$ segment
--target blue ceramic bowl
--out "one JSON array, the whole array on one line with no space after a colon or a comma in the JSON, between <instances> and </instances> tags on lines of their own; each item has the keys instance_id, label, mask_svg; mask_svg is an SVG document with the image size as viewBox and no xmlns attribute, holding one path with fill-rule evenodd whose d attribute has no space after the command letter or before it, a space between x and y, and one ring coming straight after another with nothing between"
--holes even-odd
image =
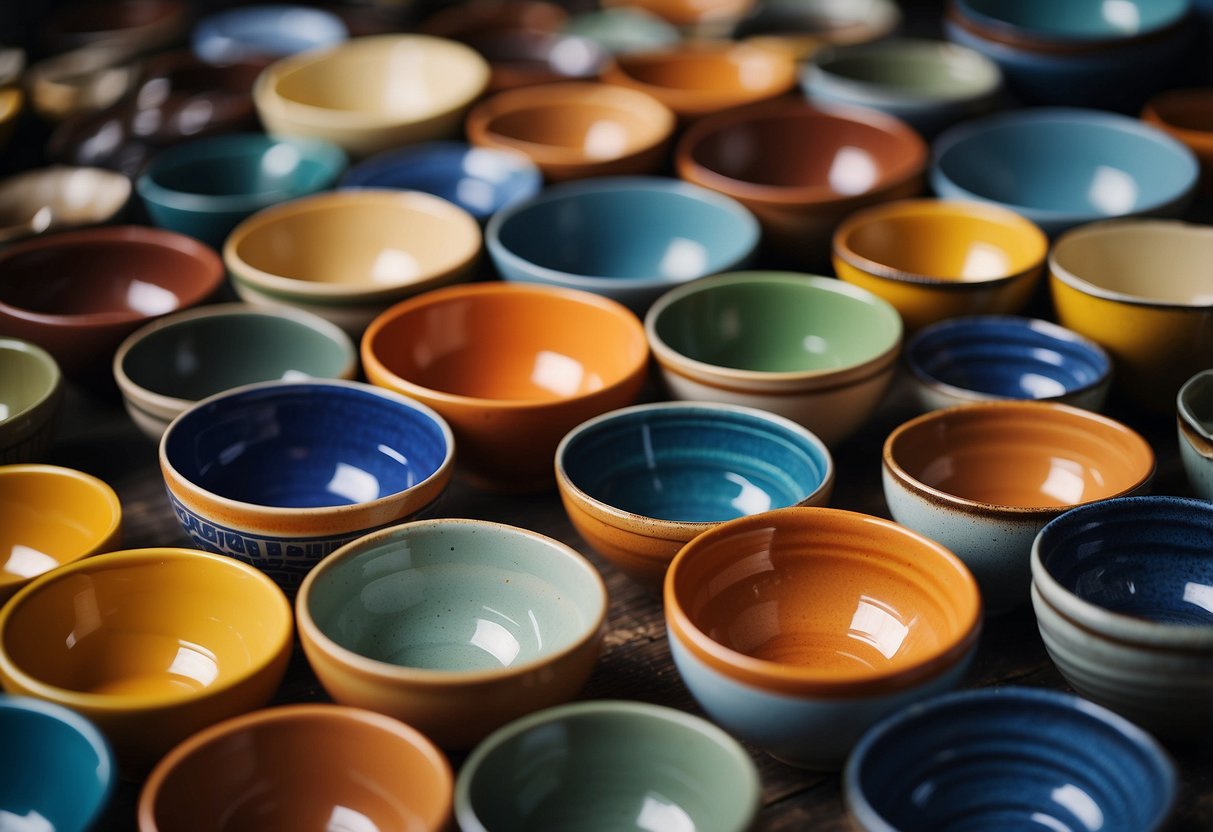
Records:
<instances>
[{"instance_id":1,"label":"blue ceramic bowl","mask_svg":"<svg viewBox=\"0 0 1213 832\"><path fill-rule=\"evenodd\" d=\"M1160 828L1172 810L1178 789L1174 765L1152 737L1104 708L1063 692L1019 687L1002 687L953 693L912 706L874 726L856 746L844 769L843 786L847 807L857 828L869 832L997 832L1032 829L1149 832Z\"/></svg>"},{"instance_id":2,"label":"blue ceramic bowl","mask_svg":"<svg viewBox=\"0 0 1213 832\"><path fill-rule=\"evenodd\" d=\"M1056 0L954 0L952 7L956 13L992 35L1010 39L1026 39L1032 42L1077 45L1107 44L1150 35L1175 25L1187 15L1191 6L1190 0L1117 0L1116 4L1102 0L1068 0L1059 4Z\"/></svg>"},{"instance_id":3,"label":"blue ceramic bowl","mask_svg":"<svg viewBox=\"0 0 1213 832\"><path fill-rule=\"evenodd\" d=\"M1051 322L1023 317L990 315L956 318L939 322L921 330L907 343L903 354L912 379L913 392L924 410L992 399L1033 399L1059 402L1095 410L1102 408L1111 378L1111 360L1100 345Z\"/></svg>"},{"instance_id":4,"label":"blue ceramic bowl","mask_svg":"<svg viewBox=\"0 0 1213 832\"><path fill-rule=\"evenodd\" d=\"M930 180L939 197L991 202L1015 210L1053 236L1076 225L1112 217L1139 215L1171 216L1181 214L1193 196L1200 168L1193 154L1179 142L1139 120L1107 112L1069 108L1037 108L998 114L962 124L945 131L934 143Z\"/></svg>"},{"instance_id":5,"label":"blue ceramic bowl","mask_svg":"<svg viewBox=\"0 0 1213 832\"><path fill-rule=\"evenodd\" d=\"M198 21L191 33L191 46L198 58L210 64L225 64L257 57L281 57L316 48L330 46L343 42L349 37L348 29L339 17L329 12L304 5L274 4L238 7L210 15Z\"/></svg>"},{"instance_id":6,"label":"blue ceramic bowl","mask_svg":"<svg viewBox=\"0 0 1213 832\"><path fill-rule=\"evenodd\" d=\"M533 197L539 193L543 184L542 173L525 155L489 148L477 148L465 143L436 141L385 152L364 161L347 171L338 184L342 188L388 188L423 191L443 198L463 208L482 223L498 211L514 203Z\"/></svg>"},{"instance_id":7,"label":"blue ceramic bowl","mask_svg":"<svg viewBox=\"0 0 1213 832\"><path fill-rule=\"evenodd\" d=\"M735 200L689 183L659 177L607 177L549 187L535 199L520 203L495 215L486 228L486 245L503 279L581 289L610 297L642 314L660 294L681 283L747 265L760 240L760 227L751 212Z\"/></svg>"},{"instance_id":8,"label":"blue ceramic bowl","mask_svg":"<svg viewBox=\"0 0 1213 832\"><path fill-rule=\"evenodd\" d=\"M242 220L263 208L331 188L349 161L341 148L323 141L293 138L274 138L261 134L239 134L204 138L171 147L154 156L138 178L135 187L154 225L195 237L219 249L231 230Z\"/></svg>"},{"instance_id":9,"label":"blue ceramic bowl","mask_svg":"<svg viewBox=\"0 0 1213 832\"><path fill-rule=\"evenodd\" d=\"M68 708L33 698L0 695L0 735L3 751L0 755L0 830L86 830L92 827L104 810L113 793L117 773L109 743L92 723Z\"/></svg>"}]
</instances>

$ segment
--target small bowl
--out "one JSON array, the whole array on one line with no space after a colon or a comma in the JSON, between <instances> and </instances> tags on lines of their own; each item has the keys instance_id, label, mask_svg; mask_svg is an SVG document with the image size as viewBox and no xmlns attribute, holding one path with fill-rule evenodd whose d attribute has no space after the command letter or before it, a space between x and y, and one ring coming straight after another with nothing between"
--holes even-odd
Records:
<instances>
[{"instance_id":1,"label":"small bowl","mask_svg":"<svg viewBox=\"0 0 1213 832\"><path fill-rule=\"evenodd\" d=\"M861 109L816 109L802 101L786 100L718 114L694 124L683 136L676 150L676 167L680 178L735 198L752 211L762 224L765 244L781 256L806 265L822 265L829 261L831 237L837 225L847 216L868 205L913 196L921 192L928 151L923 139L903 122L879 112Z\"/></svg>"},{"instance_id":2,"label":"small bowl","mask_svg":"<svg viewBox=\"0 0 1213 832\"><path fill-rule=\"evenodd\" d=\"M51 53L89 46L103 46L124 49L130 54L150 53L165 49L184 34L191 12L190 4L184 0L111 0L102 6L88 0L72 0L52 6L53 11L42 19L40 35Z\"/></svg>"},{"instance_id":3,"label":"small bowl","mask_svg":"<svg viewBox=\"0 0 1213 832\"><path fill-rule=\"evenodd\" d=\"M63 467L38 464L0 465L0 551L5 554L0 566L0 606L38 576L96 554L112 551L122 545L122 506L113 489L105 482L87 473Z\"/></svg>"},{"instance_id":4,"label":"small bowl","mask_svg":"<svg viewBox=\"0 0 1213 832\"><path fill-rule=\"evenodd\" d=\"M1173 762L1153 738L1109 711L1075 696L1051 690L1010 686L953 693L908 708L875 726L857 746L843 774L843 789L851 822L862 832L925 832L947 828L991 829L998 828L1098 829L1110 832L1152 832L1161 829L1174 807L1178 793L1178 776Z\"/></svg>"},{"instance_id":5,"label":"small bowl","mask_svg":"<svg viewBox=\"0 0 1213 832\"><path fill-rule=\"evenodd\" d=\"M85 559L38 578L0 608L0 681L7 692L33 696L68 707L94 722L112 743L123 778L142 779L157 760L182 740L214 722L263 706L276 691L290 657L293 627L289 603L280 590L259 571L229 558L187 549L157 548L116 552Z\"/></svg>"},{"instance_id":6,"label":"small bowl","mask_svg":"<svg viewBox=\"0 0 1213 832\"><path fill-rule=\"evenodd\" d=\"M939 321L963 315L1017 313L1027 305L1041 279L1050 242L1038 226L1009 209L974 202L925 199L896 201L863 209L844 219L833 235L832 260L838 277L875 293L897 308L909 330L916 330Z\"/></svg>"},{"instance_id":7,"label":"small bowl","mask_svg":"<svg viewBox=\"0 0 1213 832\"><path fill-rule=\"evenodd\" d=\"M48 451L53 441L64 399L64 386L58 365L48 353L34 344L19 339L0 337L0 414L0 465L36 461Z\"/></svg>"},{"instance_id":8,"label":"small bowl","mask_svg":"<svg viewBox=\"0 0 1213 832\"><path fill-rule=\"evenodd\" d=\"M465 126L472 145L522 152L538 166L549 182L597 176L653 173L663 164L675 124L674 115L654 97L641 92L606 84L569 82L508 90L488 98L470 111Z\"/></svg>"},{"instance_id":9,"label":"small bowl","mask_svg":"<svg viewBox=\"0 0 1213 832\"><path fill-rule=\"evenodd\" d=\"M20 172L0 181L0 243L7 244L27 237L63 230L105 224L116 219L127 206L132 189L130 178L119 173L94 167L51 166Z\"/></svg>"},{"instance_id":10,"label":"small bowl","mask_svg":"<svg viewBox=\"0 0 1213 832\"><path fill-rule=\"evenodd\" d=\"M116 768L109 744L93 724L70 709L34 698L0 695L0 735L5 736L5 753L0 759L0 803L6 822L40 824L49 830L90 829L98 825L115 790Z\"/></svg>"},{"instance_id":11,"label":"small bowl","mask_svg":"<svg viewBox=\"0 0 1213 832\"><path fill-rule=\"evenodd\" d=\"M1147 101L1141 113L1142 120L1159 128L1184 144L1197 157L1201 170L1201 193L1206 196L1213 195L1213 87L1180 89L1163 92Z\"/></svg>"},{"instance_id":12,"label":"small bowl","mask_svg":"<svg viewBox=\"0 0 1213 832\"><path fill-rule=\"evenodd\" d=\"M347 40L349 32L341 18L329 11L304 5L279 4L236 7L211 14L198 20L191 31L190 40L193 51L201 60L214 64L223 64L255 57L284 57L308 50L334 46Z\"/></svg>"},{"instance_id":13,"label":"small bowl","mask_svg":"<svg viewBox=\"0 0 1213 832\"><path fill-rule=\"evenodd\" d=\"M339 188L362 188L416 190L436 195L462 208L482 223L502 208L538 195L543 185L542 174L536 165L523 153L487 148L476 148L464 142L428 142L379 154L356 165L344 174L338 184Z\"/></svg>"},{"instance_id":14,"label":"small bowl","mask_svg":"<svg viewBox=\"0 0 1213 832\"><path fill-rule=\"evenodd\" d=\"M534 829L595 828L607 817L615 830L710 829L719 832L745 832L756 820L761 802L761 782L749 754L723 731L700 718L675 709L645 703L601 700L552 708L509 724L484 741L462 765L456 785L456 816L463 832L521 832ZM547 798L539 804L524 797L541 787ZM626 807L640 807L638 816L628 816Z\"/></svg>"},{"instance_id":15,"label":"small bowl","mask_svg":"<svg viewBox=\"0 0 1213 832\"><path fill-rule=\"evenodd\" d=\"M902 335L902 321L894 307L867 291L830 278L783 272L739 272L704 278L666 292L650 308L645 319L646 335L666 386L673 399L724 402L768 410L802 424L832 447L866 421L882 398L896 370Z\"/></svg>"},{"instance_id":16,"label":"small bowl","mask_svg":"<svg viewBox=\"0 0 1213 832\"><path fill-rule=\"evenodd\" d=\"M720 404L664 402L638 405L607 413L580 424L563 438L555 453L557 483L562 503L575 529L596 551L629 576L653 588L659 587L671 560L687 541L724 521L792 505L826 505L834 485L834 463L826 446L812 433L793 422L765 411Z\"/></svg>"},{"instance_id":17,"label":"small bowl","mask_svg":"<svg viewBox=\"0 0 1213 832\"><path fill-rule=\"evenodd\" d=\"M888 520L836 509L792 507L730 521L696 537L679 552L667 573L664 591L665 616L674 662L687 688L711 718L735 736L790 764L813 769L839 769L854 743L873 722L920 699L953 688L963 676L975 651L982 620L980 595L971 574L957 558L939 544Z\"/></svg>"},{"instance_id":18,"label":"small bowl","mask_svg":"<svg viewBox=\"0 0 1213 832\"><path fill-rule=\"evenodd\" d=\"M511 491L551 490L554 485L553 459L558 442L568 431L588 418L634 403L645 381L649 355L641 322L621 304L591 293L548 286L494 282L433 290L388 309L369 326L361 342L361 358L367 378L373 383L413 397L430 405L450 422L459 443L461 468L481 487Z\"/></svg>"},{"instance_id":19,"label":"small bowl","mask_svg":"<svg viewBox=\"0 0 1213 832\"><path fill-rule=\"evenodd\" d=\"M1116 372L1115 384L1149 408L1171 411L1179 386L1196 372L1210 367L1213 350L1213 291L1209 279L1213 253L1213 227L1174 221L1124 221L1077 228L1057 240L1049 257L1049 283L1057 322L1099 343L1113 356Z\"/></svg>"},{"instance_id":20,"label":"small bowl","mask_svg":"<svg viewBox=\"0 0 1213 832\"><path fill-rule=\"evenodd\" d=\"M1198 497L1213 501L1213 370L1205 370L1197 373L1180 388L1176 402L1178 443L1181 461L1189 484Z\"/></svg>"},{"instance_id":21,"label":"small bowl","mask_svg":"<svg viewBox=\"0 0 1213 832\"><path fill-rule=\"evenodd\" d=\"M856 45L882 40L893 34L901 24L903 15L897 3L891 0L763 0L733 28L733 37L757 45L780 48L790 51L800 63L809 60L822 48Z\"/></svg>"},{"instance_id":22,"label":"small bowl","mask_svg":"<svg viewBox=\"0 0 1213 832\"><path fill-rule=\"evenodd\" d=\"M1108 112L1062 108L1036 108L983 117L949 129L933 144L932 187L941 198L987 201L1012 209L1038 225L1052 237L1074 226L1116 216L1181 214L1192 198L1200 170L1192 153L1178 141L1139 120Z\"/></svg>"},{"instance_id":23,"label":"small bowl","mask_svg":"<svg viewBox=\"0 0 1213 832\"><path fill-rule=\"evenodd\" d=\"M1042 639L1055 665L1077 692L1117 712L1160 737L1183 743L1206 742L1213 733L1213 672L1213 617L1201 594L1210 583L1213 540L1213 506L1206 501L1175 497L1141 497L1106 501L1069 511L1042 529L1032 549L1033 602Z\"/></svg>"},{"instance_id":24,"label":"small bowl","mask_svg":"<svg viewBox=\"0 0 1213 832\"><path fill-rule=\"evenodd\" d=\"M156 767L141 789L138 806L139 832L212 832L230 828L293 829L348 823L355 828L441 832L449 827L453 784L450 764L437 748L414 728L383 716L356 709L324 704L301 704L270 708L224 721L193 736L171 751Z\"/></svg>"},{"instance_id":25,"label":"small bowl","mask_svg":"<svg viewBox=\"0 0 1213 832\"><path fill-rule=\"evenodd\" d=\"M254 85L253 98L266 131L272 135L298 136L329 140L357 158L412 143L450 137L458 132L468 106L485 90L491 73L487 62L469 47L451 40L414 34L360 37L327 49L315 50L281 59L267 68Z\"/></svg>"},{"instance_id":26,"label":"small bowl","mask_svg":"<svg viewBox=\"0 0 1213 832\"><path fill-rule=\"evenodd\" d=\"M178 416L164 432L159 449L160 465L172 507L186 535L200 548L232 556L262 569L291 594L320 559L354 539L376 529L432 511L448 485L453 467L454 441L447 423L427 406L394 393L355 382L317 379L305 381L272 381L242 386L202 400Z\"/></svg>"},{"instance_id":27,"label":"small bowl","mask_svg":"<svg viewBox=\"0 0 1213 832\"><path fill-rule=\"evenodd\" d=\"M109 364L119 343L136 328L159 316L198 305L213 296L224 283L224 267L215 251L185 235L139 226L116 226L60 232L24 241L0 251L0 331L37 344L52 355L66 376L88 383L111 383Z\"/></svg>"},{"instance_id":28,"label":"small bowl","mask_svg":"<svg viewBox=\"0 0 1213 832\"><path fill-rule=\"evenodd\" d=\"M296 604L302 645L311 667L329 695L338 702L385 713L412 725L445 748L468 749L495 729L527 713L571 700L586 682L602 647L608 602L606 588L595 567L567 545L525 529L478 520L444 519L403 524L363 538L324 559L304 580Z\"/></svg>"},{"instance_id":29,"label":"small bowl","mask_svg":"<svg viewBox=\"0 0 1213 832\"><path fill-rule=\"evenodd\" d=\"M248 302L263 305L265 295L280 306L298 306L326 317L357 337L376 314L403 298L467 278L482 249L482 232L476 220L461 208L433 195L416 192L362 189L316 194L263 209L238 225L227 238L222 252L237 294Z\"/></svg>"},{"instance_id":30,"label":"small bowl","mask_svg":"<svg viewBox=\"0 0 1213 832\"><path fill-rule=\"evenodd\" d=\"M249 215L270 206L331 188L349 162L343 150L332 144L317 140L273 138L257 133L208 137L176 145L154 155L136 181L136 190L153 225L193 236L213 247L221 247L232 229Z\"/></svg>"},{"instance_id":31,"label":"small bowl","mask_svg":"<svg viewBox=\"0 0 1213 832\"><path fill-rule=\"evenodd\" d=\"M1033 538L1046 523L1073 507L1120 496L1143 493L1149 488L1155 469L1155 455L1145 439L1125 425L1089 411L1060 404L1031 401L1004 401L975 403L930 412L895 427L883 445L882 488L893 519L936 540L957 554L976 576L988 613L1001 614L1027 602L1031 577L1029 558Z\"/></svg>"},{"instance_id":32,"label":"small bowl","mask_svg":"<svg viewBox=\"0 0 1213 832\"><path fill-rule=\"evenodd\" d=\"M682 38L677 28L652 12L633 6L622 6L615 8L590 9L573 15L563 27L563 31L593 40L613 55L661 49L675 44Z\"/></svg>"},{"instance_id":33,"label":"small bowl","mask_svg":"<svg viewBox=\"0 0 1213 832\"><path fill-rule=\"evenodd\" d=\"M695 185L657 177L610 177L553 186L537 197L498 213L489 223L485 232L488 251L501 276L507 280L548 284L590 291L610 297L641 314L668 288L711 274L747 266L760 242L760 227L751 213L736 201ZM559 229L561 243L553 246L552 229Z\"/></svg>"},{"instance_id":34,"label":"small bowl","mask_svg":"<svg viewBox=\"0 0 1213 832\"><path fill-rule=\"evenodd\" d=\"M354 379L358 368L357 351L351 339L340 328L310 313L297 310L262 310L243 304L218 304L167 316L132 333L117 349L112 368L128 414L143 433L157 443L171 421L199 400L242 385L279 379L296 381L308 378Z\"/></svg>"},{"instance_id":35,"label":"small bowl","mask_svg":"<svg viewBox=\"0 0 1213 832\"><path fill-rule=\"evenodd\" d=\"M472 33L459 39L473 48L490 63L491 73L488 89L490 93L519 87L579 80L594 80L611 59L610 53L595 41L566 33L523 29L503 29Z\"/></svg>"},{"instance_id":36,"label":"small bowl","mask_svg":"<svg viewBox=\"0 0 1213 832\"><path fill-rule=\"evenodd\" d=\"M1096 411L1102 408L1111 380L1112 360L1098 344L1048 321L1014 316L984 315L944 320L921 330L907 342L903 355L911 376L913 394L924 411L979 401L1007 399L1052 401Z\"/></svg>"},{"instance_id":37,"label":"small bowl","mask_svg":"<svg viewBox=\"0 0 1213 832\"><path fill-rule=\"evenodd\" d=\"M129 50L116 46L95 45L83 47L41 59L27 69L24 78L33 110L44 120L56 123L74 116L95 112L113 105L134 89L141 75L141 67L133 61Z\"/></svg>"}]
</instances>

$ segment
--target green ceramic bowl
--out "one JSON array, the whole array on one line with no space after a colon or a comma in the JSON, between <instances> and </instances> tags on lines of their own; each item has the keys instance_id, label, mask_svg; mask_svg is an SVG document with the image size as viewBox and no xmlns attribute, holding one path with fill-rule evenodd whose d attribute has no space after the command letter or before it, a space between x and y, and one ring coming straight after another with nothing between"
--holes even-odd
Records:
<instances>
[{"instance_id":1,"label":"green ceramic bowl","mask_svg":"<svg viewBox=\"0 0 1213 832\"><path fill-rule=\"evenodd\" d=\"M54 438L54 429L63 399L64 391L61 373L53 357L35 344L15 338L0 338L0 465L35 461L46 452Z\"/></svg>"}]
</instances>

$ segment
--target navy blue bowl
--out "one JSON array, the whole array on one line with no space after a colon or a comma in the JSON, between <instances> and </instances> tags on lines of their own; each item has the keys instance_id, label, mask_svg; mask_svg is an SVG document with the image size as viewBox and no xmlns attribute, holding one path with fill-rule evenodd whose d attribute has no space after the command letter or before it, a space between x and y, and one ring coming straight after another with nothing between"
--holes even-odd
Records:
<instances>
[{"instance_id":1,"label":"navy blue bowl","mask_svg":"<svg viewBox=\"0 0 1213 832\"><path fill-rule=\"evenodd\" d=\"M436 195L463 208L482 222L503 208L538 194L543 184L541 172L530 159L520 154L489 148L477 148L462 142L428 142L376 155L352 167L339 181L338 188L383 188L421 191Z\"/></svg>"},{"instance_id":2,"label":"navy blue bowl","mask_svg":"<svg viewBox=\"0 0 1213 832\"><path fill-rule=\"evenodd\" d=\"M212 64L224 64L256 57L281 57L320 47L336 45L349 37L348 28L336 14L304 5L270 4L238 7L215 13L198 21L191 33L191 47L199 59Z\"/></svg>"},{"instance_id":3,"label":"navy blue bowl","mask_svg":"<svg viewBox=\"0 0 1213 832\"><path fill-rule=\"evenodd\" d=\"M874 726L855 747L845 767L843 787L848 809L858 828L871 832L1017 832L1034 829L1112 832L1148 832L1159 829L1172 811L1178 787L1174 765L1154 739L1126 720L1089 701L1057 691L1013 686L952 693L908 708Z\"/></svg>"}]
</instances>

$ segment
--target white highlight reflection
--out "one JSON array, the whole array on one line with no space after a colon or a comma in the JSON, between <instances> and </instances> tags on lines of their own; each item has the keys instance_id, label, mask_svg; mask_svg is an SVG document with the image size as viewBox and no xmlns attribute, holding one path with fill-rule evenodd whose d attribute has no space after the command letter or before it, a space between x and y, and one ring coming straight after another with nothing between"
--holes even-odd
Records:
<instances>
[{"instance_id":1,"label":"white highlight reflection","mask_svg":"<svg viewBox=\"0 0 1213 832\"><path fill-rule=\"evenodd\" d=\"M578 392L586 378L585 368L578 360L562 354L544 350L537 353L530 379L533 384L558 396L570 396Z\"/></svg>"},{"instance_id":2,"label":"white highlight reflection","mask_svg":"<svg viewBox=\"0 0 1213 832\"><path fill-rule=\"evenodd\" d=\"M659 264L658 269L661 275L673 278L694 278L703 274L707 267L708 259L706 246L696 241L677 237L671 240Z\"/></svg>"},{"instance_id":3,"label":"white highlight reflection","mask_svg":"<svg viewBox=\"0 0 1213 832\"><path fill-rule=\"evenodd\" d=\"M1040 491L1061 503L1076 503L1082 500L1085 489L1084 467L1078 461L1054 457L1051 461L1050 470L1045 480L1040 487Z\"/></svg>"},{"instance_id":4,"label":"white highlight reflection","mask_svg":"<svg viewBox=\"0 0 1213 832\"><path fill-rule=\"evenodd\" d=\"M1071 813L1091 832L1102 829L1104 825L1104 817L1101 809L1091 796L1076 785L1068 784L1055 788L1051 794L1052 799Z\"/></svg>"},{"instance_id":5,"label":"white highlight reflection","mask_svg":"<svg viewBox=\"0 0 1213 832\"><path fill-rule=\"evenodd\" d=\"M863 595L853 615L848 634L850 638L870 645L887 659L891 659L899 651L909 634L909 627L878 601Z\"/></svg>"},{"instance_id":6,"label":"white highlight reflection","mask_svg":"<svg viewBox=\"0 0 1213 832\"><path fill-rule=\"evenodd\" d=\"M132 309L144 315L158 315L170 312L177 308L178 304L177 296L172 292L158 285L138 280L132 280L127 288L126 304Z\"/></svg>"},{"instance_id":7,"label":"white highlight reflection","mask_svg":"<svg viewBox=\"0 0 1213 832\"><path fill-rule=\"evenodd\" d=\"M1088 190L1087 198L1094 208L1108 215L1117 215L1130 212L1138 200L1138 187L1133 178L1122 170L1101 164L1095 171Z\"/></svg>"},{"instance_id":8,"label":"white highlight reflection","mask_svg":"<svg viewBox=\"0 0 1213 832\"><path fill-rule=\"evenodd\" d=\"M1186 582L1183 593L1183 601L1199 607L1204 610L1213 613L1213 586L1204 585L1191 582Z\"/></svg>"},{"instance_id":9,"label":"white highlight reflection","mask_svg":"<svg viewBox=\"0 0 1213 832\"><path fill-rule=\"evenodd\" d=\"M326 490L355 503L368 501L376 499L380 493L380 485L378 480L373 474L345 463L338 462L335 467L334 474L326 486Z\"/></svg>"},{"instance_id":10,"label":"white highlight reflection","mask_svg":"<svg viewBox=\"0 0 1213 832\"><path fill-rule=\"evenodd\" d=\"M420 267L417 259L410 253L402 250L389 248L380 251L371 266L369 274L372 281L382 283L397 282L413 278L420 273Z\"/></svg>"},{"instance_id":11,"label":"white highlight reflection","mask_svg":"<svg viewBox=\"0 0 1213 832\"><path fill-rule=\"evenodd\" d=\"M334 806L325 826L325 832L380 832L379 828L371 818L353 809L342 806Z\"/></svg>"},{"instance_id":12,"label":"white highlight reflection","mask_svg":"<svg viewBox=\"0 0 1213 832\"><path fill-rule=\"evenodd\" d=\"M651 792L645 795L643 805L635 821L636 828L650 832L696 832L696 827L693 820L682 807L669 802L659 794Z\"/></svg>"},{"instance_id":13,"label":"white highlight reflection","mask_svg":"<svg viewBox=\"0 0 1213 832\"><path fill-rule=\"evenodd\" d=\"M30 578L44 573L57 567L59 563L56 559L34 548L21 544L15 544L11 547L7 561L2 566L2 571L7 573L25 578Z\"/></svg>"},{"instance_id":14,"label":"white highlight reflection","mask_svg":"<svg viewBox=\"0 0 1213 832\"><path fill-rule=\"evenodd\" d=\"M583 150L590 159L604 159L617 157L622 155L626 152L628 145L628 132L624 126L617 122L608 120L603 120L591 124L584 135L583 144Z\"/></svg>"},{"instance_id":15,"label":"white highlight reflection","mask_svg":"<svg viewBox=\"0 0 1213 832\"><path fill-rule=\"evenodd\" d=\"M1103 0L1101 7L1101 13L1105 22L1124 33L1131 34L1139 32L1141 28L1141 17L1139 8L1130 0Z\"/></svg>"},{"instance_id":16,"label":"white highlight reflection","mask_svg":"<svg viewBox=\"0 0 1213 832\"><path fill-rule=\"evenodd\" d=\"M288 174L298 166L302 156L295 147L287 144L280 144L269 149L261 158L260 166L266 174L272 177L279 177Z\"/></svg>"},{"instance_id":17,"label":"white highlight reflection","mask_svg":"<svg viewBox=\"0 0 1213 832\"><path fill-rule=\"evenodd\" d=\"M489 654L503 666L508 667L514 662L521 650L521 645L512 633L501 625L495 622L483 619L477 619L475 631L470 640L470 644Z\"/></svg>"},{"instance_id":18,"label":"white highlight reflection","mask_svg":"<svg viewBox=\"0 0 1213 832\"><path fill-rule=\"evenodd\" d=\"M838 150L831 163L827 178L830 185L836 192L846 195L852 195L866 192L874 186L878 178L877 164L869 153L857 147L846 146Z\"/></svg>"},{"instance_id":19,"label":"white highlight reflection","mask_svg":"<svg viewBox=\"0 0 1213 832\"><path fill-rule=\"evenodd\" d=\"M1010 259L1002 249L987 243L975 242L970 244L960 271L960 276L965 279L987 279L1007 275L1010 270Z\"/></svg>"},{"instance_id":20,"label":"white highlight reflection","mask_svg":"<svg viewBox=\"0 0 1213 832\"><path fill-rule=\"evenodd\" d=\"M202 647L196 645L181 643L167 673L195 681L204 687L211 685L217 678L219 674L217 661L213 654Z\"/></svg>"},{"instance_id":21,"label":"white highlight reflection","mask_svg":"<svg viewBox=\"0 0 1213 832\"><path fill-rule=\"evenodd\" d=\"M31 810L26 814L21 816L6 810L0 810L0 832L56 832L55 825L35 810Z\"/></svg>"},{"instance_id":22,"label":"white highlight reflection","mask_svg":"<svg viewBox=\"0 0 1213 832\"><path fill-rule=\"evenodd\" d=\"M754 514L769 510L772 504L770 495L739 474L732 472L725 472L725 478L739 487L739 493L729 502L732 506L744 515Z\"/></svg>"}]
</instances>

